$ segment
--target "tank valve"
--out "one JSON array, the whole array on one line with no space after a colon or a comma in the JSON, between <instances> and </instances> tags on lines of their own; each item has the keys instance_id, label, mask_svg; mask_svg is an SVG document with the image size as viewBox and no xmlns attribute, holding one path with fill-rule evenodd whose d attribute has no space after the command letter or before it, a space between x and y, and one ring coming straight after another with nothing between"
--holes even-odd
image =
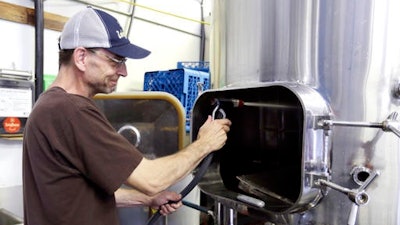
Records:
<instances>
[{"instance_id":1,"label":"tank valve","mask_svg":"<svg viewBox=\"0 0 400 225\"><path fill-rule=\"evenodd\" d=\"M355 224L359 206L367 204L369 200L369 196L365 191L365 190L370 183L379 175L379 171L371 171L371 172L367 179L360 185L358 189L349 189L336 184L326 180L320 179L316 180L316 185L329 187L335 190L343 193L347 195L348 197L353 203L349 216L348 223L348 225L353 225Z\"/></svg>"},{"instance_id":2,"label":"tank valve","mask_svg":"<svg viewBox=\"0 0 400 225\"><path fill-rule=\"evenodd\" d=\"M400 99L400 81L397 81L396 84L393 85L392 92L394 98L399 99Z\"/></svg>"},{"instance_id":3,"label":"tank valve","mask_svg":"<svg viewBox=\"0 0 400 225\"><path fill-rule=\"evenodd\" d=\"M355 183L356 183L359 185L365 184L363 183L369 178L371 173L372 173L371 169L368 168L363 166L356 166L351 170L350 174L352 177Z\"/></svg>"}]
</instances>

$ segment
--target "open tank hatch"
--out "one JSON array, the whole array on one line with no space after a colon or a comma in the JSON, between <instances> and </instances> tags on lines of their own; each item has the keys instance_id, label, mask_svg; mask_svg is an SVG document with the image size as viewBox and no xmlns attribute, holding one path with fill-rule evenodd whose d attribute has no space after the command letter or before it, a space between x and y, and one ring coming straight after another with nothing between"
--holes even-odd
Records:
<instances>
[{"instance_id":1,"label":"open tank hatch","mask_svg":"<svg viewBox=\"0 0 400 225\"><path fill-rule=\"evenodd\" d=\"M192 113L192 140L197 136L196 132L213 110L213 103L218 100L221 108L232 123L231 130L228 134L228 140L223 149L215 153L211 165L199 184L200 189L215 200L239 211L245 210L247 215L252 209L266 213L292 213L306 210L316 205L324 195L320 187L315 187L314 180L319 179L330 180L330 133L316 127L314 122L321 118L330 118L330 108L319 94L311 88L299 84L285 83L273 83L257 86L204 91L196 101Z\"/></svg>"}]
</instances>

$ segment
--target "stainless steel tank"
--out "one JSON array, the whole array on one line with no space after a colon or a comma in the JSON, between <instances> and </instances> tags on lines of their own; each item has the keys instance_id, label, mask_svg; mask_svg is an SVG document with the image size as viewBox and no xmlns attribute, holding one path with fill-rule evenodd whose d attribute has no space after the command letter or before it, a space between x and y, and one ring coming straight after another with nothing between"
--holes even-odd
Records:
<instances>
[{"instance_id":1,"label":"stainless steel tank","mask_svg":"<svg viewBox=\"0 0 400 225\"><path fill-rule=\"evenodd\" d=\"M212 35L211 72L214 90L204 92L195 103L192 120L193 128L198 127L204 115L208 113L210 106L209 99L246 99L265 102L278 100L269 89L282 88L279 95L287 91L295 96L298 111L303 125L298 127L302 132L300 144L304 144L313 135L307 136L307 131L318 130L329 133L330 151L327 174L319 178L309 180L304 174L312 171L306 168L307 147L303 147L301 159L301 176L287 176L286 179L298 179L290 183L296 190L290 206L281 211L253 205L228 196L211 188L207 182L210 178L214 184L223 181L224 190L236 191L228 185L221 171L230 156L219 157L213 174L206 175L200 185L203 192L215 199L218 207L222 206L239 214L255 209L258 216L264 215L265 221L275 224L327 224L331 225L354 224L400 224L399 210L400 190L398 179L400 175L399 138L399 124L397 116L400 92L400 31L398 27L400 2L395 0L313 0L219 0L214 2ZM308 104L328 105L329 110L322 110L322 118L309 113ZM245 123L238 123L239 118L245 121L260 120L256 117L246 117L234 112L236 123L245 128ZM315 188L322 191L311 198L303 199L303 194ZM303 98L301 89L316 93L317 98ZM269 201L247 190L250 197L260 197L267 206ZM316 151L325 151L317 145L311 148ZM255 115L268 115L267 110ZM313 126L307 126L307 121L314 121ZM232 109L228 109L227 118L232 114ZM241 143L238 135L233 142ZM244 150L243 155L254 153ZM234 178L241 181L240 173ZM324 140L317 136L315 140ZM243 193L243 187L237 194ZM238 169L244 165L237 164Z\"/></svg>"}]
</instances>

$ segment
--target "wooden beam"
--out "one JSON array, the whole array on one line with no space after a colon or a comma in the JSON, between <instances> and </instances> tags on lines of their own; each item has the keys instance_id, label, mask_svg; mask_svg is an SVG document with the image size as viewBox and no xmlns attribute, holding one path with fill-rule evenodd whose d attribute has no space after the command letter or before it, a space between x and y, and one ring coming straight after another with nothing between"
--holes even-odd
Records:
<instances>
[{"instance_id":1,"label":"wooden beam","mask_svg":"<svg viewBox=\"0 0 400 225\"><path fill-rule=\"evenodd\" d=\"M0 19L35 26L35 11L34 9L0 1ZM57 31L61 31L65 23L68 19L68 17L61 16L56 14L48 13L44 12L44 28Z\"/></svg>"}]
</instances>

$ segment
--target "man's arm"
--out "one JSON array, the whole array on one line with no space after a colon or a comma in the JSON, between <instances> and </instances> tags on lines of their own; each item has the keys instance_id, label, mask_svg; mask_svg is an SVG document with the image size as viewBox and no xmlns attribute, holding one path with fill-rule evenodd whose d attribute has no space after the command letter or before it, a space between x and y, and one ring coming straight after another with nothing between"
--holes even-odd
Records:
<instances>
[{"instance_id":1,"label":"man's arm","mask_svg":"<svg viewBox=\"0 0 400 225\"><path fill-rule=\"evenodd\" d=\"M140 206L140 205L144 206L148 206L154 209L159 209L162 215L166 215L175 212L178 208L182 206L181 195L175 192L169 191L164 191L154 196L148 196L134 189L123 188L119 188L115 193L115 199L118 207L129 207Z\"/></svg>"},{"instance_id":2,"label":"man's arm","mask_svg":"<svg viewBox=\"0 0 400 225\"><path fill-rule=\"evenodd\" d=\"M142 160L129 177L127 181L129 185L150 196L156 194L174 184L186 176L210 153L223 147L227 139L227 133L230 129L231 121L227 119L212 120L210 116L205 123L201 127L199 131L197 140L192 143L183 149L174 154L150 160L150 159L143 158Z\"/></svg>"}]
</instances>

